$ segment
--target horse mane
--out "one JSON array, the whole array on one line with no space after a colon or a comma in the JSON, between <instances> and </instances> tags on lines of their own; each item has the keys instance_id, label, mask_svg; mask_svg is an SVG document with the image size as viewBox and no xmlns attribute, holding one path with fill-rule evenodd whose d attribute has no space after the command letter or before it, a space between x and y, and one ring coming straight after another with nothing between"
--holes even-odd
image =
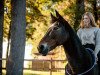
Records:
<instances>
[{"instance_id":1,"label":"horse mane","mask_svg":"<svg viewBox=\"0 0 100 75\"><path fill-rule=\"evenodd\" d=\"M96 64L94 62L94 65L92 61L93 59L92 57L91 59L91 54L87 49L86 50L84 46L82 46L82 44L79 38L74 30L66 20L56 11L56 16L53 16L51 13L51 17L52 21L51 20L52 24L53 22L52 27L49 28L47 32L41 40L38 47L39 54L40 52L43 56L47 55L48 52L52 50L56 47L60 45L63 45L64 49L68 62L69 65L73 75L80 74L78 75L84 74L88 72L89 72L88 75L94 75L92 70L94 69L92 68L90 68ZM49 34L51 35L48 35Z\"/></svg>"},{"instance_id":2,"label":"horse mane","mask_svg":"<svg viewBox=\"0 0 100 75\"><path fill-rule=\"evenodd\" d=\"M69 32L70 37L70 41L73 42L74 42L79 45L82 46L82 44L79 38L74 30L68 22L63 18L61 20L60 18L60 23L62 21L64 25L67 32ZM77 41L76 42L76 40L77 40Z\"/></svg>"},{"instance_id":3,"label":"horse mane","mask_svg":"<svg viewBox=\"0 0 100 75\"><path fill-rule=\"evenodd\" d=\"M64 19L61 20L63 20L63 24L66 24L64 25L67 32L69 32L69 40L67 42L67 47L66 45L67 49L73 50L76 49L81 50L85 50L85 48L83 47L81 42L79 38L74 30L68 22ZM84 54L80 53L80 56ZM73 51L72 52L73 54Z\"/></svg>"}]
</instances>

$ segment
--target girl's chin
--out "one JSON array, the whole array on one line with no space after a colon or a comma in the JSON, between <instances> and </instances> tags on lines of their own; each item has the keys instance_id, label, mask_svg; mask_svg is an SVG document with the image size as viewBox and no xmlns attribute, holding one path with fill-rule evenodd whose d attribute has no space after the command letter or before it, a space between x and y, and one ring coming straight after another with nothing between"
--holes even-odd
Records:
<instances>
[{"instance_id":1,"label":"girl's chin","mask_svg":"<svg viewBox=\"0 0 100 75\"><path fill-rule=\"evenodd\" d=\"M84 24L85 29L86 28L89 28L91 26L88 24Z\"/></svg>"}]
</instances>

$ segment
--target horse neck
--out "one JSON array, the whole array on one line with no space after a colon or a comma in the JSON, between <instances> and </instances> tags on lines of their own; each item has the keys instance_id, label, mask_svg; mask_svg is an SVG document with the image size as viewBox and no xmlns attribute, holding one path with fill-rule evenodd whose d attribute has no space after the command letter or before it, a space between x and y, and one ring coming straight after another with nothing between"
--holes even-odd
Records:
<instances>
[{"instance_id":1,"label":"horse neck","mask_svg":"<svg viewBox=\"0 0 100 75\"><path fill-rule=\"evenodd\" d=\"M86 71L86 69L88 69L91 65L91 58L87 51L85 49L82 45L80 41L79 40L78 36L76 34L72 29L69 33L70 34L70 38L69 41L68 41L63 44L65 51L68 61L69 65L70 63L71 71L72 69L73 73L77 73L76 74L80 72L80 73Z\"/></svg>"}]
</instances>

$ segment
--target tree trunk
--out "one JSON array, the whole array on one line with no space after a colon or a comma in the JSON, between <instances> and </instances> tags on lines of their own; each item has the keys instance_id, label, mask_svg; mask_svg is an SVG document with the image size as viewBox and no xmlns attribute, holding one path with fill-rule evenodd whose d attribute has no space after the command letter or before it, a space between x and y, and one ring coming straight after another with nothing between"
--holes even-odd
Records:
<instances>
[{"instance_id":1,"label":"tree trunk","mask_svg":"<svg viewBox=\"0 0 100 75\"><path fill-rule=\"evenodd\" d=\"M7 62L7 75L23 75L23 66L24 60L25 46L25 39L26 35L25 37L26 32L25 34L26 24L26 17L25 19L26 13L26 0L11 0L11 7L12 5L11 14L11 47L9 56Z\"/></svg>"},{"instance_id":2,"label":"tree trunk","mask_svg":"<svg viewBox=\"0 0 100 75\"><path fill-rule=\"evenodd\" d=\"M85 11L84 4L84 0L76 0L76 6L75 17L74 28L76 32L77 30L77 29L79 26L81 18Z\"/></svg>"},{"instance_id":3,"label":"tree trunk","mask_svg":"<svg viewBox=\"0 0 100 75\"><path fill-rule=\"evenodd\" d=\"M96 5L96 0L94 0L92 3L93 7L93 11L95 19L96 23L98 19L98 18Z\"/></svg>"},{"instance_id":4,"label":"tree trunk","mask_svg":"<svg viewBox=\"0 0 100 75\"><path fill-rule=\"evenodd\" d=\"M85 11L88 11L93 13L95 18L95 21L99 20L98 19L97 11L96 4L96 0L85 0Z\"/></svg>"},{"instance_id":5,"label":"tree trunk","mask_svg":"<svg viewBox=\"0 0 100 75\"><path fill-rule=\"evenodd\" d=\"M3 23L4 19L4 0L0 0L0 75L2 75L2 59L1 61L2 57L2 49L3 37L3 25L4 21Z\"/></svg>"}]
</instances>

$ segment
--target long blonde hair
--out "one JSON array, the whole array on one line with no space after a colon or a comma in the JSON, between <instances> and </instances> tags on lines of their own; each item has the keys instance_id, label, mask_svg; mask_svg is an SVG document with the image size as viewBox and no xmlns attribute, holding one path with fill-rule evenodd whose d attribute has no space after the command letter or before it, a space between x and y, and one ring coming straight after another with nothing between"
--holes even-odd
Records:
<instances>
[{"instance_id":1,"label":"long blonde hair","mask_svg":"<svg viewBox=\"0 0 100 75\"><path fill-rule=\"evenodd\" d=\"M90 20L90 24L92 27L96 27L96 23L93 15L91 12L87 12L85 13L84 13L81 20L80 25L81 28L84 28L84 24L83 19L84 19L84 15L87 15L88 16Z\"/></svg>"}]
</instances>

